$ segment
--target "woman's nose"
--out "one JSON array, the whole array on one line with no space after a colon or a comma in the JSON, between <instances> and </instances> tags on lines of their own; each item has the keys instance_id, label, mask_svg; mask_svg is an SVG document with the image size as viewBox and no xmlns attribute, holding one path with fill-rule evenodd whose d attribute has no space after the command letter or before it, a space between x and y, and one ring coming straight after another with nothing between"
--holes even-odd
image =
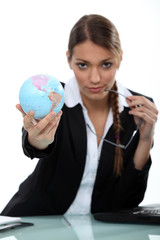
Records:
<instances>
[{"instance_id":1,"label":"woman's nose","mask_svg":"<svg viewBox=\"0 0 160 240\"><path fill-rule=\"evenodd\" d=\"M95 69L91 69L90 76L90 81L95 84L99 83L100 81L100 75L97 68L93 68Z\"/></svg>"}]
</instances>

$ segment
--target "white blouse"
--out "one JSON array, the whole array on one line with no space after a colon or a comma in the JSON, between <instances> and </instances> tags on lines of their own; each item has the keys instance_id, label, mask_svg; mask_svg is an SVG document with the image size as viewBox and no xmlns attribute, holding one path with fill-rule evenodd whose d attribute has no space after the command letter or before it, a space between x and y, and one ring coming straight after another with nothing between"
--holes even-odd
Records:
<instances>
[{"instance_id":1,"label":"white blouse","mask_svg":"<svg viewBox=\"0 0 160 240\"><path fill-rule=\"evenodd\" d=\"M103 140L101 140L99 146L98 146L97 142L97 138L88 127L86 127L87 133L87 149L86 162L84 171L80 186L78 190L77 194L74 200L69 208L65 214L69 215L74 214L88 214L90 213L91 201L92 193L96 176L98 165L99 159L100 157ZM72 77L65 85L65 104L69 107L73 107L80 103L82 107L86 125L88 124L93 131L94 132L96 132L92 123L88 115L88 114L87 110L83 104L76 79ZM112 110L110 109L108 117L105 126L103 137L106 135L109 129L113 122ZM119 92L126 96L130 96L132 94L127 90L129 89L124 88L121 84L117 83ZM124 110L124 106L128 105L125 100L125 98L120 95L119 96L119 104L120 112Z\"/></svg>"}]
</instances>

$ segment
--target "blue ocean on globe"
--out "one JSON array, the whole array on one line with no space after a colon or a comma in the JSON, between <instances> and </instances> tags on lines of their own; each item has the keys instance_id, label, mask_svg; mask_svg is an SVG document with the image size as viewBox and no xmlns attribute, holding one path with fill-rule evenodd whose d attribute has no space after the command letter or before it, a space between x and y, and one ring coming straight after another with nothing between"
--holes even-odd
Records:
<instances>
[{"instance_id":1,"label":"blue ocean on globe","mask_svg":"<svg viewBox=\"0 0 160 240\"><path fill-rule=\"evenodd\" d=\"M37 75L33 76L25 81L22 85L19 92L19 100L22 108L25 113L27 113L32 110L35 112L35 116L34 114L35 119L41 119L45 117L49 112L53 111L57 113L60 111L64 104L65 97L64 92L63 86L61 84L55 77L49 75L43 74L39 74L41 75Z\"/></svg>"}]
</instances>

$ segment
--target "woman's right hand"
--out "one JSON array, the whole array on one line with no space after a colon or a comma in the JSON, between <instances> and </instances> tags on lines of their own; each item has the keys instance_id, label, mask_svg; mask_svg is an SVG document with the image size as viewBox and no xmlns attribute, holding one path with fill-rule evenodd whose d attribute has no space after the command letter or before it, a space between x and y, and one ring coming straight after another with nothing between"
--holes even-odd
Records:
<instances>
[{"instance_id":1,"label":"woman's right hand","mask_svg":"<svg viewBox=\"0 0 160 240\"><path fill-rule=\"evenodd\" d=\"M34 117L34 113L35 112L31 111L27 114L24 112L20 104L17 104L16 107L22 114L23 115L24 123L24 128L28 133L28 140L31 145L36 148L40 150L43 150L47 148L54 140L55 133L59 124L60 119L62 114L62 111L61 111L57 114L54 112L53 111L48 114L47 116L40 120L35 120Z\"/></svg>"}]
</instances>

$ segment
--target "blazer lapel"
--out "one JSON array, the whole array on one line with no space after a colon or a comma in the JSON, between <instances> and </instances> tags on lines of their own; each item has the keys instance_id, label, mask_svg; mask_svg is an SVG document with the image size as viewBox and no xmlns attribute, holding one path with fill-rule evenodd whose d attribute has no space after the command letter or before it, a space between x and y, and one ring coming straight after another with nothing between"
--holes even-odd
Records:
<instances>
[{"instance_id":1,"label":"blazer lapel","mask_svg":"<svg viewBox=\"0 0 160 240\"><path fill-rule=\"evenodd\" d=\"M76 159L78 159L79 165L79 166L83 171L85 165L86 155L87 141L86 130L86 126L82 111L82 108L80 104L79 104L72 108L67 108L67 116L68 126L70 126L70 131L73 147L73 148L75 152Z\"/></svg>"}]
</instances>

